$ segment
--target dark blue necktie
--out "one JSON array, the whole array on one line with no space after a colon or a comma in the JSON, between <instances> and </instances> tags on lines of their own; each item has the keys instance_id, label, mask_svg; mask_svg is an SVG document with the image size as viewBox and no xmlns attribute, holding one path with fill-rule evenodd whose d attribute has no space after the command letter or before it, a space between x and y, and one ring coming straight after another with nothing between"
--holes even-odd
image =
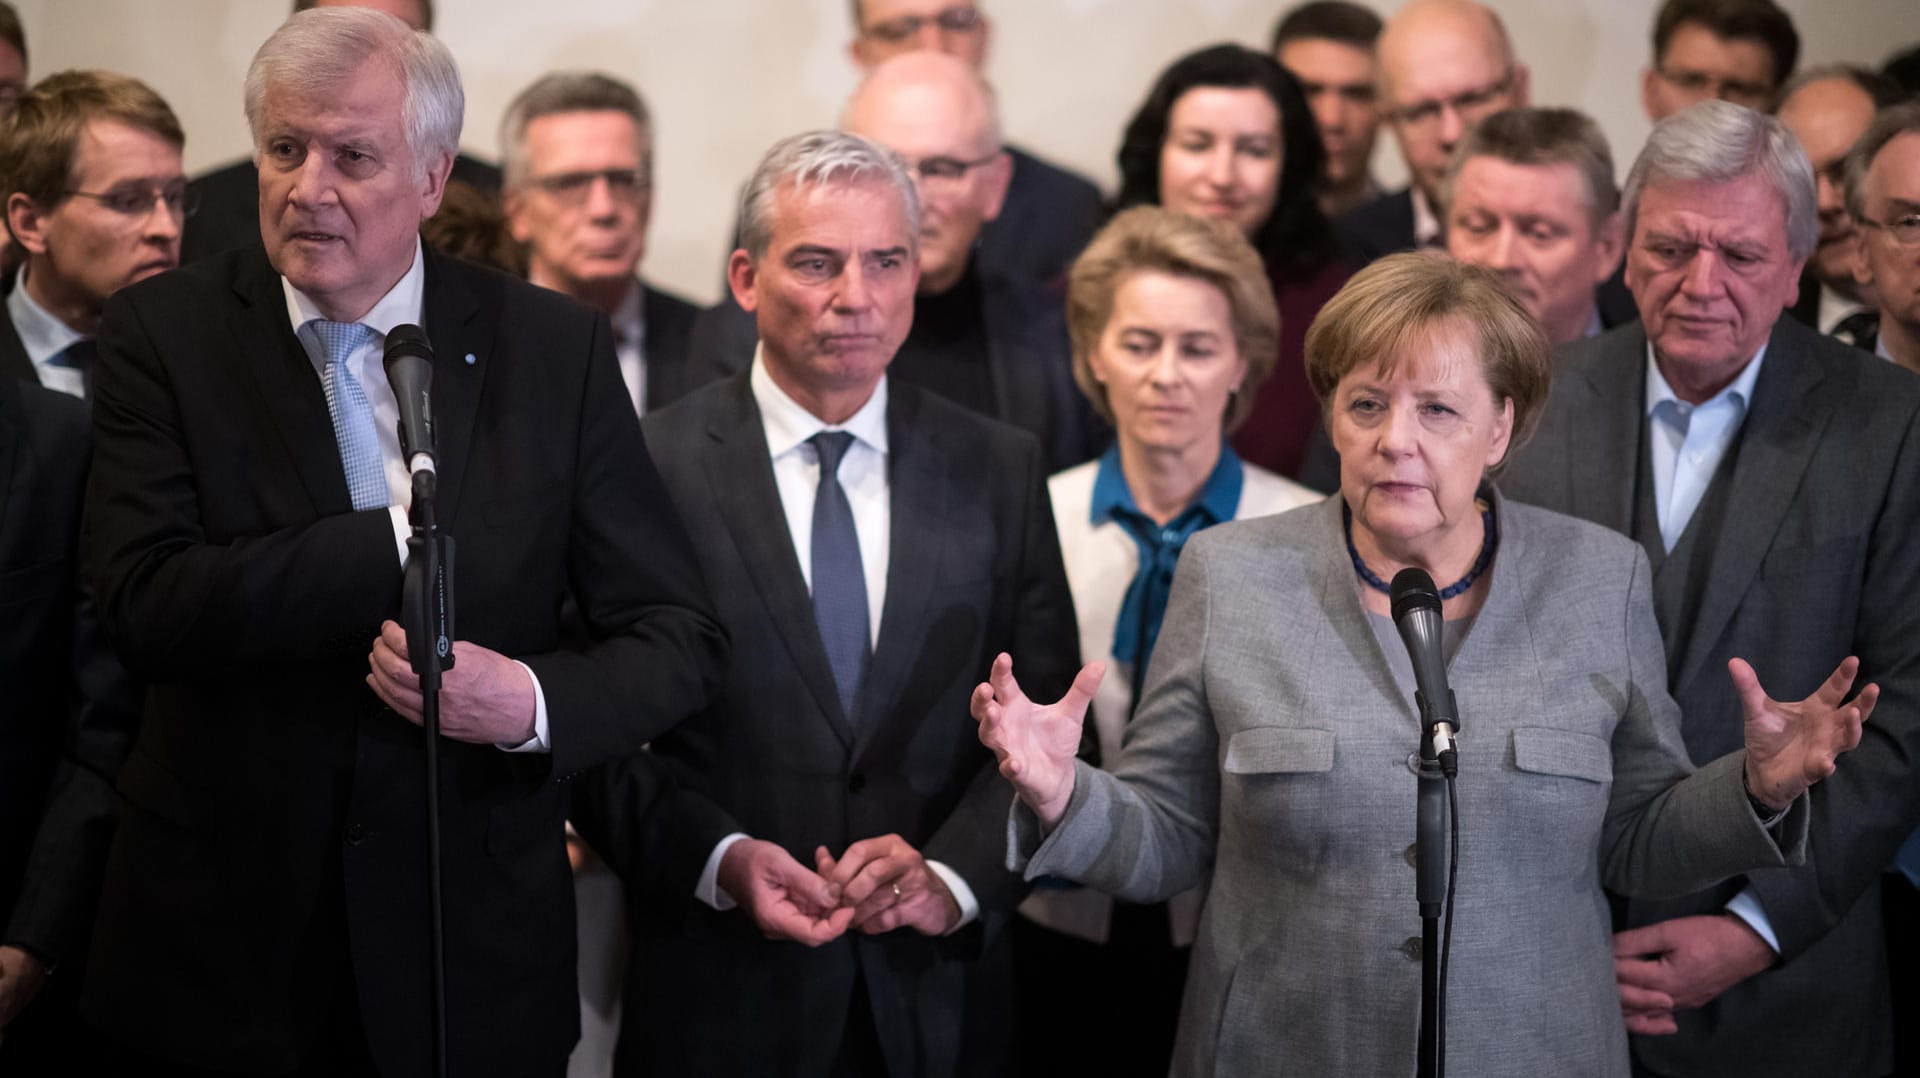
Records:
<instances>
[{"instance_id":1,"label":"dark blue necktie","mask_svg":"<svg viewBox=\"0 0 1920 1078\"><path fill-rule=\"evenodd\" d=\"M815 619L846 717L853 722L857 695L870 655L868 602L862 562L850 504L836 472L854 436L847 432L823 431L810 438L819 458L820 478L814 506L812 526L811 579Z\"/></svg>"},{"instance_id":2,"label":"dark blue necktie","mask_svg":"<svg viewBox=\"0 0 1920 1078\"><path fill-rule=\"evenodd\" d=\"M92 372L97 358L97 345L94 339L83 337L75 341L48 361L49 365L68 368L77 371L81 377L83 398L90 396Z\"/></svg>"}]
</instances>

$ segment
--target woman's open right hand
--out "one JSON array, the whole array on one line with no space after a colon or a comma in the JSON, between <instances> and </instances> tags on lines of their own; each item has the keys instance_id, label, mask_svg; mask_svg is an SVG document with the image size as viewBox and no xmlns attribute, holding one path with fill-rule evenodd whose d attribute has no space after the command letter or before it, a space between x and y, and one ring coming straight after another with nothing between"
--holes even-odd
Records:
<instances>
[{"instance_id":1,"label":"woman's open right hand","mask_svg":"<svg viewBox=\"0 0 1920 1078\"><path fill-rule=\"evenodd\" d=\"M988 681L977 686L971 698L971 713L979 724L979 738L998 758L1000 771L1049 832L1064 815L1074 787L1074 762L1086 713L1105 670L1098 660L1083 667L1066 693L1056 704L1041 706L1026 697L1013 677L1011 656L1001 652L994 661Z\"/></svg>"}]
</instances>

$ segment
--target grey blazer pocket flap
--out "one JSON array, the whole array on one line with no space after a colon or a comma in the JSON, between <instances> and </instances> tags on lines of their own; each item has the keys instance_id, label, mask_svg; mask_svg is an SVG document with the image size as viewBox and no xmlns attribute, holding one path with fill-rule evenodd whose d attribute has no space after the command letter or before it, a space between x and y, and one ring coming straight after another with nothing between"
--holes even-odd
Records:
<instances>
[{"instance_id":1,"label":"grey blazer pocket flap","mask_svg":"<svg viewBox=\"0 0 1920 1078\"><path fill-rule=\"evenodd\" d=\"M1611 781L1611 745L1605 740L1593 735L1560 729L1522 727L1512 730L1515 764L1522 771L1573 777L1596 782Z\"/></svg>"},{"instance_id":2,"label":"grey blazer pocket flap","mask_svg":"<svg viewBox=\"0 0 1920 1078\"><path fill-rule=\"evenodd\" d=\"M1228 774L1248 774L1331 771L1334 759L1334 735L1332 731L1306 728L1256 727L1235 732L1230 738L1223 768Z\"/></svg>"}]
</instances>

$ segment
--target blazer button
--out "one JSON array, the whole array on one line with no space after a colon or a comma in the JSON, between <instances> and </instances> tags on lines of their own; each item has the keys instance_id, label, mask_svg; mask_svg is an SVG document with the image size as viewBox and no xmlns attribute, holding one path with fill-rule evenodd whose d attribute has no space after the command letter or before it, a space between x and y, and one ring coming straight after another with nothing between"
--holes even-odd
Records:
<instances>
[{"instance_id":1,"label":"blazer button","mask_svg":"<svg viewBox=\"0 0 1920 1078\"><path fill-rule=\"evenodd\" d=\"M1404 857L1405 861L1409 867L1417 868L1418 862L1418 849L1417 844L1411 844L1404 850Z\"/></svg>"},{"instance_id":2,"label":"blazer button","mask_svg":"<svg viewBox=\"0 0 1920 1078\"><path fill-rule=\"evenodd\" d=\"M1411 962L1420 962L1422 958L1422 940L1418 937L1408 937L1398 950Z\"/></svg>"},{"instance_id":3,"label":"blazer button","mask_svg":"<svg viewBox=\"0 0 1920 1078\"><path fill-rule=\"evenodd\" d=\"M366 828L361 823L353 823L347 827L344 833L344 842L350 847L357 846L363 842L367 834Z\"/></svg>"},{"instance_id":4,"label":"blazer button","mask_svg":"<svg viewBox=\"0 0 1920 1078\"><path fill-rule=\"evenodd\" d=\"M866 780L864 774L859 771L855 771L850 775L847 783L847 787L850 792L857 793L861 792L866 786Z\"/></svg>"}]
</instances>

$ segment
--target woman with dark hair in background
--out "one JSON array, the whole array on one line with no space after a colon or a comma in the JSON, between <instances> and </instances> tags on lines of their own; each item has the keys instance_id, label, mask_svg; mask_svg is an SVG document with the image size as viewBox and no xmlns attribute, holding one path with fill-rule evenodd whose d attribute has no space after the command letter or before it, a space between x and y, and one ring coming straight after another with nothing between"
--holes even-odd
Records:
<instances>
[{"instance_id":1,"label":"woman with dark hair in background","mask_svg":"<svg viewBox=\"0 0 1920 1078\"><path fill-rule=\"evenodd\" d=\"M1319 420L1319 407L1305 377L1304 335L1315 314L1353 272L1338 256L1334 231L1316 202L1325 154L1299 83L1270 56L1227 43L1184 55L1161 74L1126 129L1117 159L1121 178L1116 207L1156 204L1177 212L1232 220L1248 238L1263 260L1281 314L1280 343L1273 375L1258 392L1247 420L1232 437L1233 448L1247 461L1296 478Z\"/></svg>"}]
</instances>

